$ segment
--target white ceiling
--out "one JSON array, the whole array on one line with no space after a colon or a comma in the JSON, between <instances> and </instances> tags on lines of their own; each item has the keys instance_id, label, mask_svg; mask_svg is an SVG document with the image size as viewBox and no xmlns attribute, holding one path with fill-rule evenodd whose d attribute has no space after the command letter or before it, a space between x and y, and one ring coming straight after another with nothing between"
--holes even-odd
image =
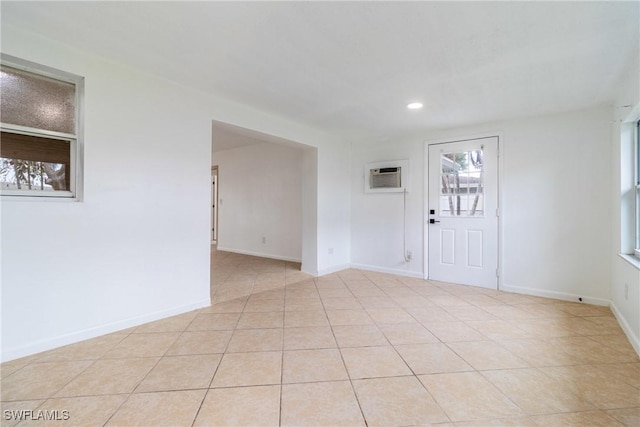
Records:
<instances>
[{"instance_id":1,"label":"white ceiling","mask_svg":"<svg viewBox=\"0 0 640 427\"><path fill-rule=\"evenodd\" d=\"M640 13L639 2L40 2L1 2L1 24L12 24L244 104L276 114L351 141L384 141L423 131L570 110L609 103L615 84L638 48ZM424 110L408 111L404 106L415 99L425 103Z\"/></svg>"}]
</instances>

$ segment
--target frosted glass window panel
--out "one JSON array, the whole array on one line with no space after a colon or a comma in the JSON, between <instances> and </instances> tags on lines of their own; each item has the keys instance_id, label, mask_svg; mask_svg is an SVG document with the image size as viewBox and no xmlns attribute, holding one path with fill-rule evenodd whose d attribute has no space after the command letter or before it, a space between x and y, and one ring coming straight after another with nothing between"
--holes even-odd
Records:
<instances>
[{"instance_id":1,"label":"frosted glass window panel","mask_svg":"<svg viewBox=\"0 0 640 427\"><path fill-rule=\"evenodd\" d=\"M0 72L0 96L1 100L0 115L0 122L10 124L69 134L75 134L76 89L74 84L62 81L10 67L2 66Z\"/></svg>"}]
</instances>

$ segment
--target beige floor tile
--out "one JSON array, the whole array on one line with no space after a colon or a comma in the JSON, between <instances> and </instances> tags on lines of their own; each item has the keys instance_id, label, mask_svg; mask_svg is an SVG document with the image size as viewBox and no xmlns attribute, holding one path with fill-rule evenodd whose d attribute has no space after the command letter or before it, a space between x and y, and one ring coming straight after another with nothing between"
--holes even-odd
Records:
<instances>
[{"instance_id":1,"label":"beige floor tile","mask_svg":"<svg viewBox=\"0 0 640 427\"><path fill-rule=\"evenodd\" d=\"M503 320L486 320L480 321L472 320L464 322L469 326L476 330L488 338L494 340L526 339L532 337L532 335L518 327L521 321L511 322ZM525 323L527 320L523 320Z\"/></svg>"},{"instance_id":2,"label":"beige floor tile","mask_svg":"<svg viewBox=\"0 0 640 427\"><path fill-rule=\"evenodd\" d=\"M304 287L296 286L298 287L288 287L285 296L285 303L297 300L298 301L315 301L320 302L320 296L317 290L314 285L309 285Z\"/></svg>"},{"instance_id":3,"label":"beige floor tile","mask_svg":"<svg viewBox=\"0 0 640 427\"><path fill-rule=\"evenodd\" d=\"M440 422L449 422L448 418L415 376L402 377L367 379L353 381L354 388L368 426L390 426L427 425Z\"/></svg>"},{"instance_id":4,"label":"beige floor tile","mask_svg":"<svg viewBox=\"0 0 640 427\"><path fill-rule=\"evenodd\" d=\"M378 326L382 332L387 338L392 345L430 343L439 342L439 340L429 331L417 322L410 323L392 324L382 324Z\"/></svg>"},{"instance_id":5,"label":"beige floor tile","mask_svg":"<svg viewBox=\"0 0 640 427\"><path fill-rule=\"evenodd\" d=\"M280 384L281 380L282 352L255 352L253 353L227 353L223 357L211 384L211 387L227 387L257 385L267 385Z\"/></svg>"},{"instance_id":6,"label":"beige floor tile","mask_svg":"<svg viewBox=\"0 0 640 427\"><path fill-rule=\"evenodd\" d=\"M636 353L629 340L625 335L619 334L614 335L589 336L590 339L615 350L621 353L626 355L630 355L636 358L640 361L640 356Z\"/></svg>"},{"instance_id":7,"label":"beige floor tile","mask_svg":"<svg viewBox=\"0 0 640 427\"><path fill-rule=\"evenodd\" d=\"M464 421L454 423L455 427L541 427L535 421L532 417L518 417L514 418L502 418L498 419L486 420Z\"/></svg>"},{"instance_id":8,"label":"beige floor tile","mask_svg":"<svg viewBox=\"0 0 640 427\"><path fill-rule=\"evenodd\" d=\"M155 333L133 334L129 335L104 355L105 358L121 358L144 357L152 357L164 355L171 346L176 341L180 334L176 332L170 332L166 333Z\"/></svg>"},{"instance_id":9,"label":"beige floor tile","mask_svg":"<svg viewBox=\"0 0 640 427\"><path fill-rule=\"evenodd\" d=\"M337 347L331 327L302 327L300 328L284 328L284 350L314 349L331 348Z\"/></svg>"},{"instance_id":10,"label":"beige floor tile","mask_svg":"<svg viewBox=\"0 0 640 427\"><path fill-rule=\"evenodd\" d=\"M640 389L640 362L635 363L604 364L596 365L588 365L587 367L589 376L595 379L600 379L603 381L611 380L627 384Z\"/></svg>"},{"instance_id":11,"label":"beige floor tile","mask_svg":"<svg viewBox=\"0 0 640 427\"><path fill-rule=\"evenodd\" d=\"M21 358L22 359L17 359L7 362L0 364L0 378L4 378L10 375L28 365L29 363L28 361ZM40 353L41 356L45 353ZM46 352L49 353L51 352Z\"/></svg>"},{"instance_id":12,"label":"beige floor tile","mask_svg":"<svg viewBox=\"0 0 640 427\"><path fill-rule=\"evenodd\" d=\"M347 380L339 382L328 382L282 385L281 415L281 426L364 426L365 423L351 385Z\"/></svg>"},{"instance_id":13,"label":"beige floor tile","mask_svg":"<svg viewBox=\"0 0 640 427\"><path fill-rule=\"evenodd\" d=\"M353 297L352 293L349 289L345 288L319 288L318 292L320 296L323 300L326 298L346 298Z\"/></svg>"},{"instance_id":14,"label":"beige floor tile","mask_svg":"<svg viewBox=\"0 0 640 427\"><path fill-rule=\"evenodd\" d=\"M388 295L385 292L378 288L374 286L348 286L349 290L354 296L358 298L367 297L384 297Z\"/></svg>"},{"instance_id":15,"label":"beige floor tile","mask_svg":"<svg viewBox=\"0 0 640 427\"><path fill-rule=\"evenodd\" d=\"M233 334L228 346L227 352L241 352L264 351L275 351L282 350L283 346L283 329L237 329Z\"/></svg>"},{"instance_id":16,"label":"beige floor tile","mask_svg":"<svg viewBox=\"0 0 640 427\"><path fill-rule=\"evenodd\" d=\"M136 387L158 362L159 358L129 358L125 359L105 359L97 361L69 383L56 394L56 397L65 397L95 395L103 395L123 393L131 393Z\"/></svg>"},{"instance_id":17,"label":"beige floor tile","mask_svg":"<svg viewBox=\"0 0 640 427\"><path fill-rule=\"evenodd\" d=\"M496 418L519 417L525 415L522 411L487 380L476 372L466 372L462 373L451 373L419 376L420 380L449 417L453 421L482 420L488 420Z\"/></svg>"},{"instance_id":18,"label":"beige floor tile","mask_svg":"<svg viewBox=\"0 0 640 427\"><path fill-rule=\"evenodd\" d=\"M396 376L411 375L411 372L403 360L392 347L388 346L386 347L372 347L342 348L341 352L350 377L352 379L357 379L381 377L389 377Z\"/></svg>"},{"instance_id":19,"label":"beige floor tile","mask_svg":"<svg viewBox=\"0 0 640 427\"><path fill-rule=\"evenodd\" d=\"M546 339L534 338L529 339L507 340L499 340L499 344L534 367L557 366L576 364L575 359L560 346L550 343Z\"/></svg>"},{"instance_id":20,"label":"beige floor tile","mask_svg":"<svg viewBox=\"0 0 640 427\"><path fill-rule=\"evenodd\" d=\"M193 320L186 330L191 331L218 330L233 330L236 326L241 313L199 313Z\"/></svg>"},{"instance_id":21,"label":"beige floor tile","mask_svg":"<svg viewBox=\"0 0 640 427\"><path fill-rule=\"evenodd\" d=\"M361 306L366 309L385 308L400 308L399 304L392 299L387 296L385 297L363 297L357 298Z\"/></svg>"},{"instance_id":22,"label":"beige floor tile","mask_svg":"<svg viewBox=\"0 0 640 427\"><path fill-rule=\"evenodd\" d=\"M284 312L246 312L241 315L236 329L247 329L270 328L279 328L283 327L284 317Z\"/></svg>"},{"instance_id":23,"label":"beige floor tile","mask_svg":"<svg viewBox=\"0 0 640 427\"><path fill-rule=\"evenodd\" d=\"M329 323L325 312L321 310L314 311L289 311L285 313L284 324L284 328L295 327L328 327Z\"/></svg>"},{"instance_id":24,"label":"beige floor tile","mask_svg":"<svg viewBox=\"0 0 640 427\"><path fill-rule=\"evenodd\" d=\"M406 308L423 308L435 305L425 298L416 294L416 296L392 296L392 300L401 307Z\"/></svg>"},{"instance_id":25,"label":"beige floor tile","mask_svg":"<svg viewBox=\"0 0 640 427\"><path fill-rule=\"evenodd\" d=\"M454 342L477 341L487 340L487 338L479 332L463 322L451 322L441 323L435 322L437 323L424 323L423 325L434 335L443 342Z\"/></svg>"},{"instance_id":26,"label":"beige floor tile","mask_svg":"<svg viewBox=\"0 0 640 427\"><path fill-rule=\"evenodd\" d=\"M561 326L557 319L552 318L550 319L545 319L523 320L517 322L517 328L522 330L531 337L540 338L551 338L576 335L575 333Z\"/></svg>"},{"instance_id":27,"label":"beige floor tile","mask_svg":"<svg viewBox=\"0 0 640 427\"><path fill-rule=\"evenodd\" d=\"M196 355L163 357L138 386L134 392L166 391L205 388L209 387L210 382L221 359L221 355L217 354L213 355Z\"/></svg>"},{"instance_id":28,"label":"beige floor tile","mask_svg":"<svg viewBox=\"0 0 640 427\"><path fill-rule=\"evenodd\" d=\"M377 326L373 325L344 325L340 326L334 326L332 327L338 346L342 348L351 347L382 346L390 345L387 339Z\"/></svg>"},{"instance_id":29,"label":"beige floor tile","mask_svg":"<svg viewBox=\"0 0 640 427\"><path fill-rule=\"evenodd\" d=\"M366 311L376 324L391 324L414 323L417 321L403 309L398 307L399 308L367 308Z\"/></svg>"},{"instance_id":30,"label":"beige floor tile","mask_svg":"<svg viewBox=\"0 0 640 427\"><path fill-rule=\"evenodd\" d=\"M90 361L73 361L71 362L59 362L37 363L28 365L8 376L2 380L1 395L1 401L18 401L46 399L53 395L70 381L90 366L94 362Z\"/></svg>"},{"instance_id":31,"label":"beige floor tile","mask_svg":"<svg viewBox=\"0 0 640 427\"><path fill-rule=\"evenodd\" d=\"M581 303L561 302L563 303L558 303L558 308L574 316L609 316L613 317L612 313L608 307Z\"/></svg>"},{"instance_id":32,"label":"beige floor tile","mask_svg":"<svg viewBox=\"0 0 640 427\"><path fill-rule=\"evenodd\" d=\"M443 322L454 322L459 320L453 316L443 309L439 307L434 306L429 308L413 307L409 307L405 310L410 314L417 320L424 325L428 323Z\"/></svg>"},{"instance_id":33,"label":"beige floor tile","mask_svg":"<svg viewBox=\"0 0 640 427\"><path fill-rule=\"evenodd\" d=\"M27 418L27 413L29 418L31 418L31 411L35 411L39 407L46 401L43 400L30 400L26 401L22 401L0 402L0 408L2 412L2 417L0 423L3 427L12 427L21 422L26 422Z\"/></svg>"},{"instance_id":34,"label":"beige floor tile","mask_svg":"<svg viewBox=\"0 0 640 427\"><path fill-rule=\"evenodd\" d=\"M513 305L502 305L498 306L484 306L483 309L498 318L505 320L521 320L532 319L536 318L536 315L525 310L517 306ZM498 294L495 298L502 298Z\"/></svg>"},{"instance_id":35,"label":"beige floor tile","mask_svg":"<svg viewBox=\"0 0 640 427\"><path fill-rule=\"evenodd\" d=\"M459 320L464 321L475 321L496 320L496 317L490 314L484 310L478 307L470 305L468 306L446 306L442 308L455 317Z\"/></svg>"},{"instance_id":36,"label":"beige floor tile","mask_svg":"<svg viewBox=\"0 0 640 427\"><path fill-rule=\"evenodd\" d=\"M110 418L126 399L127 395L109 395L105 396L90 396L52 399L46 401L43 405L38 408L38 411L49 411L49 415L54 414L54 418L59 418L56 420L32 420L21 423L20 426L32 426L36 427L51 426L75 426L80 427L92 425L103 425Z\"/></svg>"},{"instance_id":37,"label":"beige floor tile","mask_svg":"<svg viewBox=\"0 0 640 427\"><path fill-rule=\"evenodd\" d=\"M474 369L443 343L431 343L427 344L399 345L394 347L415 374L426 374L470 371Z\"/></svg>"},{"instance_id":38,"label":"beige floor tile","mask_svg":"<svg viewBox=\"0 0 640 427\"><path fill-rule=\"evenodd\" d=\"M318 350L303 350L285 351L283 356L282 383L294 383L349 380L340 352L336 349L320 349Z\"/></svg>"},{"instance_id":39,"label":"beige floor tile","mask_svg":"<svg viewBox=\"0 0 640 427\"><path fill-rule=\"evenodd\" d=\"M202 313L239 313L243 311L247 300L246 298L240 298L238 299L224 302L213 305L200 311Z\"/></svg>"},{"instance_id":40,"label":"beige floor tile","mask_svg":"<svg viewBox=\"0 0 640 427\"><path fill-rule=\"evenodd\" d=\"M357 310L361 310L362 306L358 300L354 297L350 296L350 297L323 298L322 302L326 310L340 310L344 309Z\"/></svg>"},{"instance_id":41,"label":"beige floor tile","mask_svg":"<svg viewBox=\"0 0 640 427\"><path fill-rule=\"evenodd\" d=\"M478 294L470 294L468 295L462 295L460 298L466 302L479 307L494 305L503 305L504 303L496 299L486 295Z\"/></svg>"},{"instance_id":42,"label":"beige floor tile","mask_svg":"<svg viewBox=\"0 0 640 427\"><path fill-rule=\"evenodd\" d=\"M185 330L198 314L198 310L156 321L147 323L136 328L133 332L136 333L169 332L181 332Z\"/></svg>"},{"instance_id":43,"label":"beige floor tile","mask_svg":"<svg viewBox=\"0 0 640 427\"><path fill-rule=\"evenodd\" d=\"M111 426L124 426L128 427L139 426L166 426L170 427L192 425L207 390L187 390L185 391L177 391L153 393L141 393L131 395L106 425Z\"/></svg>"},{"instance_id":44,"label":"beige floor tile","mask_svg":"<svg viewBox=\"0 0 640 427\"><path fill-rule=\"evenodd\" d=\"M222 427L231 426L278 426L280 413L280 385L262 386L215 389L209 390L196 419L194 426L218 426Z\"/></svg>"},{"instance_id":45,"label":"beige floor tile","mask_svg":"<svg viewBox=\"0 0 640 427\"><path fill-rule=\"evenodd\" d=\"M100 358L124 339L127 336L123 334L109 334L55 349L44 353L42 357L38 358L38 362L70 361L75 360L94 360Z\"/></svg>"},{"instance_id":46,"label":"beige floor tile","mask_svg":"<svg viewBox=\"0 0 640 427\"><path fill-rule=\"evenodd\" d=\"M427 299L435 305L441 307L449 307L453 306L464 307L471 307L471 304L466 301L460 297L449 295L438 295L427 297Z\"/></svg>"},{"instance_id":47,"label":"beige floor tile","mask_svg":"<svg viewBox=\"0 0 640 427\"><path fill-rule=\"evenodd\" d=\"M536 416L532 418L539 426L570 426L581 427L585 426L594 427L619 427L623 425L603 411L588 411L586 412L579 412Z\"/></svg>"},{"instance_id":48,"label":"beige floor tile","mask_svg":"<svg viewBox=\"0 0 640 427\"><path fill-rule=\"evenodd\" d=\"M323 311L324 309L322 303L319 299L293 299L289 300L285 300L285 312L296 311Z\"/></svg>"},{"instance_id":49,"label":"beige floor tile","mask_svg":"<svg viewBox=\"0 0 640 427\"><path fill-rule=\"evenodd\" d=\"M280 312L284 311L284 300L258 300L256 301L248 301L244 309L244 312Z\"/></svg>"},{"instance_id":50,"label":"beige floor tile","mask_svg":"<svg viewBox=\"0 0 640 427\"><path fill-rule=\"evenodd\" d=\"M609 410L605 411L607 415L615 419L624 425L630 427L635 427L640 426L640 407L636 407L634 408L630 408Z\"/></svg>"},{"instance_id":51,"label":"beige floor tile","mask_svg":"<svg viewBox=\"0 0 640 427\"><path fill-rule=\"evenodd\" d=\"M574 366L541 368L542 371L556 380L571 387L573 392L582 396L590 402L594 404L600 409L614 409L636 407L640 407L640 392L637 388L622 381L620 377L610 376L606 376L606 370L601 370L596 366L584 365L582 366Z\"/></svg>"},{"instance_id":52,"label":"beige floor tile","mask_svg":"<svg viewBox=\"0 0 640 427\"><path fill-rule=\"evenodd\" d=\"M348 325L360 325L375 324L371 318L365 310L327 310L326 314L330 322L331 326Z\"/></svg>"},{"instance_id":53,"label":"beige floor tile","mask_svg":"<svg viewBox=\"0 0 640 427\"><path fill-rule=\"evenodd\" d=\"M538 369L512 369L508 370L486 371L481 374L492 383L528 414L532 415L554 413L583 411L596 409L593 404L587 401L578 393L574 393L571 387L548 376ZM546 390L542 394L540 390Z\"/></svg>"},{"instance_id":54,"label":"beige floor tile","mask_svg":"<svg viewBox=\"0 0 640 427\"><path fill-rule=\"evenodd\" d=\"M562 337L550 338L547 340L550 344L562 348L564 352L572 358L575 364L621 363L634 362L638 360L637 356L626 353L622 353L610 347L604 346L600 344L588 337L578 336L572 336L568 337Z\"/></svg>"},{"instance_id":55,"label":"beige floor tile","mask_svg":"<svg viewBox=\"0 0 640 427\"><path fill-rule=\"evenodd\" d=\"M517 356L492 341L474 341L472 342L456 342L448 343L449 347L474 368L478 370L507 369L529 367L529 364Z\"/></svg>"},{"instance_id":56,"label":"beige floor tile","mask_svg":"<svg viewBox=\"0 0 640 427\"><path fill-rule=\"evenodd\" d=\"M165 355L183 355L204 354L223 353L226 348L234 331L195 331L191 332L187 331L182 333L173 345L169 349Z\"/></svg>"}]
</instances>

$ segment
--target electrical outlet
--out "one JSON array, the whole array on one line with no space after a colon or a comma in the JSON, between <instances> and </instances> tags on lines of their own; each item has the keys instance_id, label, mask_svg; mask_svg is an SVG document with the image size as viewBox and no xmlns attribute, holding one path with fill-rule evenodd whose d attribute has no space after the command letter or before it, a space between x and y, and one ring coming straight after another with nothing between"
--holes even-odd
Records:
<instances>
[{"instance_id":1,"label":"electrical outlet","mask_svg":"<svg viewBox=\"0 0 640 427\"><path fill-rule=\"evenodd\" d=\"M262 239L262 244L266 244L266 237L262 237L262 238L261 241Z\"/></svg>"},{"instance_id":2,"label":"electrical outlet","mask_svg":"<svg viewBox=\"0 0 640 427\"><path fill-rule=\"evenodd\" d=\"M629 287L628 283L625 283L625 300L628 300Z\"/></svg>"},{"instance_id":3,"label":"electrical outlet","mask_svg":"<svg viewBox=\"0 0 640 427\"><path fill-rule=\"evenodd\" d=\"M407 254L407 258L410 262L412 258L412 251L409 251L408 249Z\"/></svg>"},{"instance_id":4,"label":"electrical outlet","mask_svg":"<svg viewBox=\"0 0 640 427\"><path fill-rule=\"evenodd\" d=\"M334 253L334 248L328 248L328 254L331 255Z\"/></svg>"}]
</instances>

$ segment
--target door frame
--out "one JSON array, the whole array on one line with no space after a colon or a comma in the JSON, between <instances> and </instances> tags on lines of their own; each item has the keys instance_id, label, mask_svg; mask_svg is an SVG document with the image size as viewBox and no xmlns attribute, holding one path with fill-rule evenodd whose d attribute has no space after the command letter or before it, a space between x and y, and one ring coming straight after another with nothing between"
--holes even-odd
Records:
<instances>
[{"instance_id":1,"label":"door frame","mask_svg":"<svg viewBox=\"0 0 640 427\"><path fill-rule=\"evenodd\" d=\"M219 215L219 169L218 165L211 166L211 178L215 177L215 189L213 185L210 178L212 197L210 206L212 206L211 215L212 216L211 221L211 243L215 242L216 244L219 239L218 221Z\"/></svg>"},{"instance_id":2,"label":"door frame","mask_svg":"<svg viewBox=\"0 0 640 427\"><path fill-rule=\"evenodd\" d=\"M504 256L503 233L503 184L502 177L504 153L505 149L503 131L493 131L484 133L465 135L458 137L440 138L432 140L428 140L424 142L424 155L423 209L423 276L424 280L428 280L429 276L429 229L428 225L429 217L429 146L439 144L459 142L476 139L496 137L498 141L497 155L498 155L497 163L498 167L497 176L497 205L498 221L497 228L498 262L497 271L498 275L497 280L497 289L501 290L503 286L503 260Z\"/></svg>"}]
</instances>

